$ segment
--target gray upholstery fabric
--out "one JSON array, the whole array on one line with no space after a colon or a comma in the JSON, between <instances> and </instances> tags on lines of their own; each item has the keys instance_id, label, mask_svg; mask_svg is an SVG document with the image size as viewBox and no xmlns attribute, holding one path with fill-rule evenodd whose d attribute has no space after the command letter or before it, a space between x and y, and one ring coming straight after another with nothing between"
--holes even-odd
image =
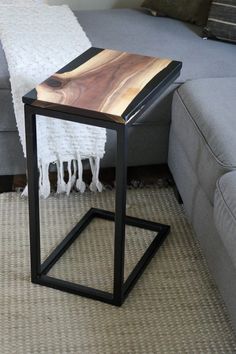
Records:
<instances>
[{"instance_id":1,"label":"gray upholstery fabric","mask_svg":"<svg viewBox=\"0 0 236 354\"><path fill-rule=\"evenodd\" d=\"M206 193L211 203L213 204L214 194L216 182L219 176L236 168L236 141L235 137L236 125L235 113L236 109L236 78L202 79L187 82L178 89L174 96L172 111L172 121L171 125L183 147L194 170L198 176L199 182Z\"/></svg>"},{"instance_id":2,"label":"gray upholstery fabric","mask_svg":"<svg viewBox=\"0 0 236 354\"><path fill-rule=\"evenodd\" d=\"M17 131L16 124L16 122L14 112L12 101L12 97L10 91L7 89L0 89L0 131Z\"/></svg>"},{"instance_id":3,"label":"gray upholstery fabric","mask_svg":"<svg viewBox=\"0 0 236 354\"><path fill-rule=\"evenodd\" d=\"M202 28L168 18L156 18L149 15L146 11L126 9L113 9L101 11L82 11L76 14L81 24L94 46L124 50L149 55L158 55L164 57L170 57L184 62L181 76L176 83L180 83L191 78L225 76L236 75L236 68L234 61L236 54L236 47L231 44L209 41L203 41L200 36ZM131 138L129 158L129 165L165 163L167 159L169 124L171 112L172 91L178 86L172 85L168 92L164 94L158 102L138 123L139 125L131 128L129 133ZM1 121L0 130L16 130L14 120L12 116L12 106L5 103L1 107ZM6 88L10 90L9 78L5 57L0 42L0 89ZM114 153L115 149L114 135L109 132L105 158L102 162L102 166L114 165ZM12 152L7 149L1 164L7 165L11 159ZM11 101L10 91L8 93L0 91L0 100L7 102ZM0 151L4 140L0 138ZM146 141L144 154L144 146L139 142ZM23 163L21 173L24 173L25 166ZM4 169L0 165L0 176ZM16 171L13 165L12 171ZM20 149L19 154L23 154ZM10 165L6 168L10 170Z\"/></svg>"},{"instance_id":4,"label":"gray upholstery fabric","mask_svg":"<svg viewBox=\"0 0 236 354\"><path fill-rule=\"evenodd\" d=\"M167 57L184 62L181 77L176 81L183 82L190 79L209 77L227 77L236 76L236 67L235 63L236 53L236 46L233 44L214 41L206 41L201 38L201 27L185 23L180 21L167 18L158 18L151 16L144 11L129 9L111 9L113 10L95 11L82 11L77 14L79 21L85 30L93 45L100 47L105 47L129 51L149 55Z\"/></svg>"},{"instance_id":5,"label":"gray upholstery fabric","mask_svg":"<svg viewBox=\"0 0 236 354\"><path fill-rule=\"evenodd\" d=\"M234 63L236 55L236 45L214 41L206 41L201 38L202 27L195 26L180 21L167 18L158 18L151 16L145 12L140 10L126 9L111 9L113 10L95 11L82 11L77 14L80 22L90 39L93 45L129 51L149 55L167 57L184 62L181 77L176 81L183 82L190 79L209 77L227 77L236 76L236 67Z\"/></svg>"},{"instance_id":6,"label":"gray upholstery fabric","mask_svg":"<svg viewBox=\"0 0 236 354\"><path fill-rule=\"evenodd\" d=\"M0 88L10 88L9 75L8 70L7 63L4 51L3 50L1 42L1 37L0 39Z\"/></svg>"},{"instance_id":7,"label":"gray upholstery fabric","mask_svg":"<svg viewBox=\"0 0 236 354\"><path fill-rule=\"evenodd\" d=\"M224 238L225 234L219 234L215 227L213 215L213 207L200 184L198 178L186 153L186 149L177 135L175 130L171 126L170 133L168 163L184 203L184 208L186 212L188 219L192 224L203 251L206 257L210 270L214 277L228 307L230 316L236 329L236 286L235 267L224 243Z\"/></svg>"},{"instance_id":8,"label":"gray upholstery fabric","mask_svg":"<svg viewBox=\"0 0 236 354\"><path fill-rule=\"evenodd\" d=\"M158 55L164 57L169 57L178 60L182 60L184 64L181 77L179 81L183 82L188 79L207 77L217 77L236 76L236 66L234 65L236 54L236 45L214 41L204 41L201 37L201 28L196 26L179 21L167 18L158 18L150 16L147 12L139 10L123 9L111 9L113 10L93 11L83 11L76 13L80 23L86 32L91 41L94 46L111 48L146 54L147 55ZM5 58L0 45L0 88L4 88L9 87L7 68Z\"/></svg>"},{"instance_id":9,"label":"gray upholstery fabric","mask_svg":"<svg viewBox=\"0 0 236 354\"><path fill-rule=\"evenodd\" d=\"M18 132L9 132L3 131L5 132L0 132L0 167L1 175L14 175L21 174L26 172L26 162L23 156L22 147L20 143L19 136ZM7 163L5 162L7 158Z\"/></svg>"},{"instance_id":10,"label":"gray upholstery fabric","mask_svg":"<svg viewBox=\"0 0 236 354\"><path fill-rule=\"evenodd\" d=\"M214 216L215 224L225 246L236 268L236 171L228 173L224 175L218 180L215 194L214 205Z\"/></svg>"}]
</instances>

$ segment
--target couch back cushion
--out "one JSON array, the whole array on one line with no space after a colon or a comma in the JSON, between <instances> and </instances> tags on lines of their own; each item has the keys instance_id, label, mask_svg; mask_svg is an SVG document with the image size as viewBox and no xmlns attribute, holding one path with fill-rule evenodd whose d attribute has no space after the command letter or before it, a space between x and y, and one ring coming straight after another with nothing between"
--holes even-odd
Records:
<instances>
[{"instance_id":1,"label":"couch back cushion","mask_svg":"<svg viewBox=\"0 0 236 354\"><path fill-rule=\"evenodd\" d=\"M186 0L145 0L141 6L150 10L153 15L162 16L166 16L185 21L197 24L198 25L206 25L211 0L190 0L192 1Z\"/></svg>"},{"instance_id":2,"label":"couch back cushion","mask_svg":"<svg viewBox=\"0 0 236 354\"><path fill-rule=\"evenodd\" d=\"M209 38L216 38L227 41L234 42L236 43L236 0L217 0L212 2L208 18L207 25L203 33Z\"/></svg>"}]
</instances>

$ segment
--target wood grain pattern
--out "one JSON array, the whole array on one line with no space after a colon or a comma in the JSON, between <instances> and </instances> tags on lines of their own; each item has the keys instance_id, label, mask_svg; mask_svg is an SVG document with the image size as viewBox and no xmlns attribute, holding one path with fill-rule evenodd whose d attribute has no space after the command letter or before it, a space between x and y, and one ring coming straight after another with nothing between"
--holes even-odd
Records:
<instances>
[{"instance_id":1,"label":"wood grain pattern","mask_svg":"<svg viewBox=\"0 0 236 354\"><path fill-rule=\"evenodd\" d=\"M168 66L172 61L169 59L162 59L105 49L81 65L70 71L62 73L56 73L44 82L36 87L37 97L34 99L44 102L60 105L73 107L91 111L99 112L116 117L121 117L125 110L133 100L151 80L155 76Z\"/></svg>"}]
</instances>

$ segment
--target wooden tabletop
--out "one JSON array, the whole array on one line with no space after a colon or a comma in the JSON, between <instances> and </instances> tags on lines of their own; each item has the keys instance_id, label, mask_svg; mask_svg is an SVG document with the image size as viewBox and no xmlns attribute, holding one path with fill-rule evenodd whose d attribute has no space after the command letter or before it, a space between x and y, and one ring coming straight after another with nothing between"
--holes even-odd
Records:
<instances>
[{"instance_id":1,"label":"wooden tabletop","mask_svg":"<svg viewBox=\"0 0 236 354\"><path fill-rule=\"evenodd\" d=\"M41 107L53 110L77 114L100 119L107 119L124 124L134 116L153 96L158 94L158 92L164 84L170 84L179 73L181 69L182 63L168 59L140 55L107 49L96 48L92 47L56 73L40 84L33 90L23 97L23 102L36 107Z\"/></svg>"}]
</instances>

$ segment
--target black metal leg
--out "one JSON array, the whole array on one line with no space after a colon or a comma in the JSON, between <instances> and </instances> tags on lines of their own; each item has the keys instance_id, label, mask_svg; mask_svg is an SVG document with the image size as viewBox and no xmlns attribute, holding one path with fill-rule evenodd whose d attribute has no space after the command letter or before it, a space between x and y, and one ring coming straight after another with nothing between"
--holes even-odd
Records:
<instances>
[{"instance_id":1,"label":"black metal leg","mask_svg":"<svg viewBox=\"0 0 236 354\"><path fill-rule=\"evenodd\" d=\"M37 147L36 126L36 116L28 105L25 105L25 123L26 135L27 157L28 188L29 208L30 239L31 265L31 278L34 283L36 281L40 274L41 259L40 248L40 231L39 208L38 179Z\"/></svg>"},{"instance_id":2,"label":"black metal leg","mask_svg":"<svg viewBox=\"0 0 236 354\"><path fill-rule=\"evenodd\" d=\"M41 265L40 236L39 202L38 183L37 143L36 132L36 116L32 107L25 104L25 120L27 151L28 183L29 203L30 239L31 265L31 276L32 282L60 290L94 299L118 306L121 305L141 275L155 253L161 245L168 234L170 229L168 225L161 224L132 217L126 216L126 197L127 163L127 126L119 124L111 128L117 130L117 155L116 178L116 196L115 213L104 210L92 208L88 211L78 223L48 257ZM109 220L115 222L114 261L114 276L113 293L108 292L96 289L49 276L48 273L53 266L72 244L91 221L95 217ZM125 225L137 227L157 232L157 234L152 242L124 283L125 230ZM104 124L101 126L110 128L110 122ZM88 119L85 124L91 124Z\"/></svg>"},{"instance_id":3,"label":"black metal leg","mask_svg":"<svg viewBox=\"0 0 236 354\"><path fill-rule=\"evenodd\" d=\"M114 300L117 305L121 305L122 303L123 296L122 292L124 280L124 263L125 241L125 226L126 204L126 195L127 173L127 134L125 126L121 126L117 131L117 150L116 173L116 194L115 217L115 231L114 264Z\"/></svg>"}]
</instances>

